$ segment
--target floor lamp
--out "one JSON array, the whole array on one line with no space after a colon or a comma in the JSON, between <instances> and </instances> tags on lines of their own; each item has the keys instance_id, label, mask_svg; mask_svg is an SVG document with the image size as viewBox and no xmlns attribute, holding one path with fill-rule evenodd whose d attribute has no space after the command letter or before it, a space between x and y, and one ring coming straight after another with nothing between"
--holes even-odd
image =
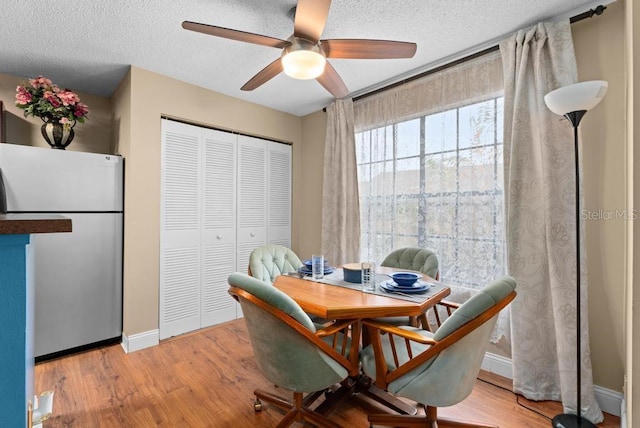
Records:
<instances>
[{"instance_id":1,"label":"floor lamp","mask_svg":"<svg viewBox=\"0 0 640 428\"><path fill-rule=\"evenodd\" d=\"M577 386L576 390L577 396L577 414L561 414L554 417L552 421L552 426L558 428L584 427L589 428L596 426L589 421L581 417L581 312L580 297L581 293L580 250L580 228L579 157L578 126L585 113L599 103L605 95L608 85L606 81L586 81L562 87L548 93L544 98L545 103L551 111L568 119L572 124L574 131L576 196L576 244L577 282L576 286L577 300L577 338L576 355L577 367Z\"/></svg>"}]
</instances>

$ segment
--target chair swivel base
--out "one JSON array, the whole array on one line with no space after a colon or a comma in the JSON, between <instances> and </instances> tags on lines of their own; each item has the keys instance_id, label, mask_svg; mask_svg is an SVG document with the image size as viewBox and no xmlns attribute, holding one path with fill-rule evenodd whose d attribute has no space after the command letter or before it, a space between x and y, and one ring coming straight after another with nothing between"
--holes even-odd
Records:
<instances>
[{"instance_id":1,"label":"chair swivel base","mask_svg":"<svg viewBox=\"0 0 640 428\"><path fill-rule=\"evenodd\" d=\"M305 421L309 422L318 427L331 428L340 428L340 425L333 422L324 416L307 407L311 403L317 399L322 392L310 394L307 398L303 399L303 394L299 392L293 392L294 401L291 402L281 397L266 391L260 390L255 390L256 401L254 404L254 409L259 412L262 408L261 400L271 404L278 408L287 412L276 426L276 428L282 428L290 426L295 421L301 422Z\"/></svg>"},{"instance_id":2,"label":"chair swivel base","mask_svg":"<svg viewBox=\"0 0 640 428\"><path fill-rule=\"evenodd\" d=\"M426 406L426 415L393 415L387 414L373 415L369 415L368 419L370 426L377 425L388 426L402 428L500 428L496 425L481 424L463 421L450 420L437 418L437 407Z\"/></svg>"},{"instance_id":3,"label":"chair swivel base","mask_svg":"<svg viewBox=\"0 0 640 428\"><path fill-rule=\"evenodd\" d=\"M372 399L396 412L405 415L416 415L418 411L416 407L405 402L390 394L373 384L370 378L366 376L361 376L358 382L359 387L358 392Z\"/></svg>"}]
</instances>

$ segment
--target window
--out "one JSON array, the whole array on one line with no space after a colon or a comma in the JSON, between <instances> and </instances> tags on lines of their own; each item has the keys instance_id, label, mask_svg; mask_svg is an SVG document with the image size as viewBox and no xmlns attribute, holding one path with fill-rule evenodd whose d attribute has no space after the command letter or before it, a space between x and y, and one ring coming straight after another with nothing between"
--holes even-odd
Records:
<instances>
[{"instance_id":1,"label":"window","mask_svg":"<svg viewBox=\"0 0 640 428\"><path fill-rule=\"evenodd\" d=\"M470 288L480 288L506 272L503 206L502 132L503 98L492 94L489 98L448 109L356 132L356 146L361 218L361 260L375 260L379 262L394 249L410 246L432 249L439 258L441 280Z\"/></svg>"}]
</instances>

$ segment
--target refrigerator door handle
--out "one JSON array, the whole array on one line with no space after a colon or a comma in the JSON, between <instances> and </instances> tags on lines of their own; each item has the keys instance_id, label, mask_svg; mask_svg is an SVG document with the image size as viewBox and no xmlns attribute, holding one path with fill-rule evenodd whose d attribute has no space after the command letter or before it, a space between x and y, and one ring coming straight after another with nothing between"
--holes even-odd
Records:
<instances>
[{"instance_id":1,"label":"refrigerator door handle","mask_svg":"<svg viewBox=\"0 0 640 428\"><path fill-rule=\"evenodd\" d=\"M0 214L6 214L7 212L7 206L6 193L3 179L2 174L2 169L0 169Z\"/></svg>"}]
</instances>

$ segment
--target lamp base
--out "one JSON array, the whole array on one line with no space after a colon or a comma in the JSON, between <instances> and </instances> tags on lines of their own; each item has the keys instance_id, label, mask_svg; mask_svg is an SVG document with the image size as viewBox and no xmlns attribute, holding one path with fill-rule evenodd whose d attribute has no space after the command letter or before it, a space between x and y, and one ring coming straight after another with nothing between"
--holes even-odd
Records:
<instances>
[{"instance_id":1,"label":"lamp base","mask_svg":"<svg viewBox=\"0 0 640 428\"><path fill-rule=\"evenodd\" d=\"M596 428L596 426L588 420L584 418L579 418L574 414L561 414L554 417L552 421L552 427L557 428Z\"/></svg>"}]
</instances>

